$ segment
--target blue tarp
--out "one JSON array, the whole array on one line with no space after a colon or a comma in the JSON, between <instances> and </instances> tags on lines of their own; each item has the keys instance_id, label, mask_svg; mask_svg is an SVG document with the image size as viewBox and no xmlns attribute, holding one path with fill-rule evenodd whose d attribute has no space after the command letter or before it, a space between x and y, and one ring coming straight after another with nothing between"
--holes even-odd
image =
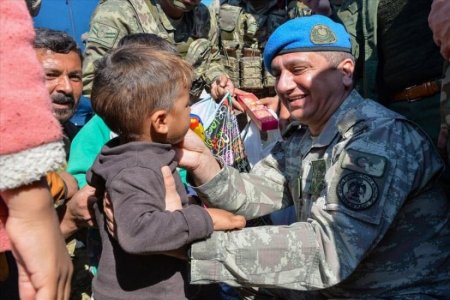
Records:
<instances>
[{"instance_id":1,"label":"blue tarp","mask_svg":"<svg viewBox=\"0 0 450 300\"><path fill-rule=\"evenodd\" d=\"M82 34L89 31L89 24L91 15L99 1L97 0L42 0L41 8L38 15L34 19L34 23L35 27L45 27L54 29L64 31L71 35L77 42L80 48L84 51L84 45L81 38Z\"/></svg>"}]
</instances>

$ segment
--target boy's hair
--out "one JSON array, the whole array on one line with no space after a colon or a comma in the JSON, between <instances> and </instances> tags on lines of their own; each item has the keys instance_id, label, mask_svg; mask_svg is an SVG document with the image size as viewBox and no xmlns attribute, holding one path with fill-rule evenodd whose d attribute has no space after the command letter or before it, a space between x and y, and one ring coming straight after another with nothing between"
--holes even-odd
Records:
<instances>
[{"instance_id":1,"label":"boy's hair","mask_svg":"<svg viewBox=\"0 0 450 300\"><path fill-rule=\"evenodd\" d=\"M71 36L65 32L51 29L47 28L35 28L35 32L36 34L33 45L34 49L48 49L56 53L63 54L67 54L72 51L76 52L80 57L82 61L83 57L81 51L78 47L75 40Z\"/></svg>"},{"instance_id":2,"label":"boy's hair","mask_svg":"<svg viewBox=\"0 0 450 300\"><path fill-rule=\"evenodd\" d=\"M150 47L158 50L162 50L176 54L177 50L171 43L155 34L149 33L135 33L133 34L129 34L120 39L118 43L118 47L127 46L127 45L140 46Z\"/></svg>"},{"instance_id":3,"label":"boy's hair","mask_svg":"<svg viewBox=\"0 0 450 300\"><path fill-rule=\"evenodd\" d=\"M170 111L183 89L190 89L193 76L192 67L184 60L172 53L145 47L134 47L130 45L117 48L100 60L96 68L91 96L92 108L105 122L112 131L129 140L135 140L142 132L142 128L145 118L155 111L161 109Z\"/></svg>"}]
</instances>

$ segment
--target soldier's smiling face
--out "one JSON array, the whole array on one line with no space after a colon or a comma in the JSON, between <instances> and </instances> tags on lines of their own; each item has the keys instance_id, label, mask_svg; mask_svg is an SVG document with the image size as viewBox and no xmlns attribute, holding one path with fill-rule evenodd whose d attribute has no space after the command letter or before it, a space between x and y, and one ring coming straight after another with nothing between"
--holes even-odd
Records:
<instances>
[{"instance_id":1,"label":"soldier's smiling face","mask_svg":"<svg viewBox=\"0 0 450 300\"><path fill-rule=\"evenodd\" d=\"M342 70L340 65L336 67L331 65L329 61L322 55L316 52L295 52L276 56L272 61L272 70L273 74L276 78L275 88L280 98L287 106L291 114L291 117L310 127L311 132L318 134L332 114L344 99L346 92L352 83L350 74Z\"/></svg>"}]
</instances>

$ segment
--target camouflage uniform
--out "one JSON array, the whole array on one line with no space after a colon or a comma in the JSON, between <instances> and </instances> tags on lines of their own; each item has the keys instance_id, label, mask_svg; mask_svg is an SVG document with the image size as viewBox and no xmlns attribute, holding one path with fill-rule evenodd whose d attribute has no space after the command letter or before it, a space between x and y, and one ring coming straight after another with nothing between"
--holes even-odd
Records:
<instances>
[{"instance_id":1,"label":"camouflage uniform","mask_svg":"<svg viewBox=\"0 0 450 300\"><path fill-rule=\"evenodd\" d=\"M270 34L280 25L289 19L310 14L310 10L301 1L289 1L289 6L281 5L279 0L256 1L261 7L255 8L250 1L236 0L217 0L212 6L217 16L220 32L220 48L224 65L228 74L236 86L244 90L254 92L258 97L274 96L275 94L273 87L274 83L274 77L269 74L264 68L262 60L262 55L264 47Z\"/></svg>"},{"instance_id":2,"label":"camouflage uniform","mask_svg":"<svg viewBox=\"0 0 450 300\"><path fill-rule=\"evenodd\" d=\"M226 167L210 181L196 189L199 195L213 205L252 218L294 203L298 222L288 226L265 226L230 232L214 232L210 239L192 244L191 249L191 282L195 284L223 281L232 285L279 288L283 299L310 299L313 295L319 298L358 298L383 297L391 299L408 295L416 300L422 295L441 297L450 296L450 204L433 182L444 166L441 159L426 135L413 123L373 101L364 99L354 90L331 117L319 136L312 138L307 128L299 128L285 141L277 145L269 156L256 165L249 174L240 174L234 169Z\"/></svg>"},{"instance_id":3,"label":"camouflage uniform","mask_svg":"<svg viewBox=\"0 0 450 300\"><path fill-rule=\"evenodd\" d=\"M98 5L92 16L86 47L85 58L83 66L83 74L84 94L90 95L94 71L94 62L100 58L111 49L117 46L119 40L127 34L138 33L154 33L175 45L179 53L194 65L196 78L194 95L198 96L205 86L210 85L214 78L224 72L220 62L220 56L217 50L217 30L215 18L204 4L200 4L191 11L187 12L178 20L171 20L164 12L156 0L102 0Z\"/></svg>"},{"instance_id":4,"label":"camouflage uniform","mask_svg":"<svg viewBox=\"0 0 450 300\"><path fill-rule=\"evenodd\" d=\"M430 136L436 145L440 126L439 121L439 94L423 97L417 101L409 101L393 102L392 94L406 89L412 86L421 84L426 81L432 81L440 78L443 59L438 62L434 59L440 57L439 50L432 40L432 34L428 27L427 18L427 12L429 13L432 1L426 0L397 0L393 1L385 0L330 0L333 9L333 18L344 24L352 39L352 53L357 60L356 69L356 89L364 96L381 102L389 108L405 116L409 119L419 124ZM410 80L423 79L418 82L403 82L402 76L397 76L395 80L385 78L384 70L388 58L383 56L383 39L389 35L397 34L397 40L402 34L409 36L411 32L403 32L399 30L412 25L423 30L416 37L421 40L415 43L410 50L410 45L397 45L397 49L403 49L402 55L396 57L398 68L410 70L410 65L414 66L414 74ZM426 74L433 69L438 71L426 78L422 78L422 74ZM383 24L384 19L391 21L395 18L394 22ZM411 12L416 13L413 17L407 15ZM408 62L413 59L417 59L414 64ZM420 54L410 54L415 52ZM395 88L399 90L389 90Z\"/></svg>"}]
</instances>

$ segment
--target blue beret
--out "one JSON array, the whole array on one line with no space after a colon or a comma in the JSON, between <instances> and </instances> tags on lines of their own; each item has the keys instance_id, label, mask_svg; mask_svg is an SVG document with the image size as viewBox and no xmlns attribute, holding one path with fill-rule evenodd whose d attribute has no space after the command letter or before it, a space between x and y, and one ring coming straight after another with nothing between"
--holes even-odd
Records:
<instances>
[{"instance_id":1,"label":"blue beret","mask_svg":"<svg viewBox=\"0 0 450 300\"><path fill-rule=\"evenodd\" d=\"M265 68L272 74L271 63L276 55L294 52L329 51L338 51L351 53L351 46L350 37L343 25L335 22L327 17L319 15L312 15L314 16L301 17L290 20L278 27L269 38L264 50L264 60Z\"/></svg>"}]
</instances>

